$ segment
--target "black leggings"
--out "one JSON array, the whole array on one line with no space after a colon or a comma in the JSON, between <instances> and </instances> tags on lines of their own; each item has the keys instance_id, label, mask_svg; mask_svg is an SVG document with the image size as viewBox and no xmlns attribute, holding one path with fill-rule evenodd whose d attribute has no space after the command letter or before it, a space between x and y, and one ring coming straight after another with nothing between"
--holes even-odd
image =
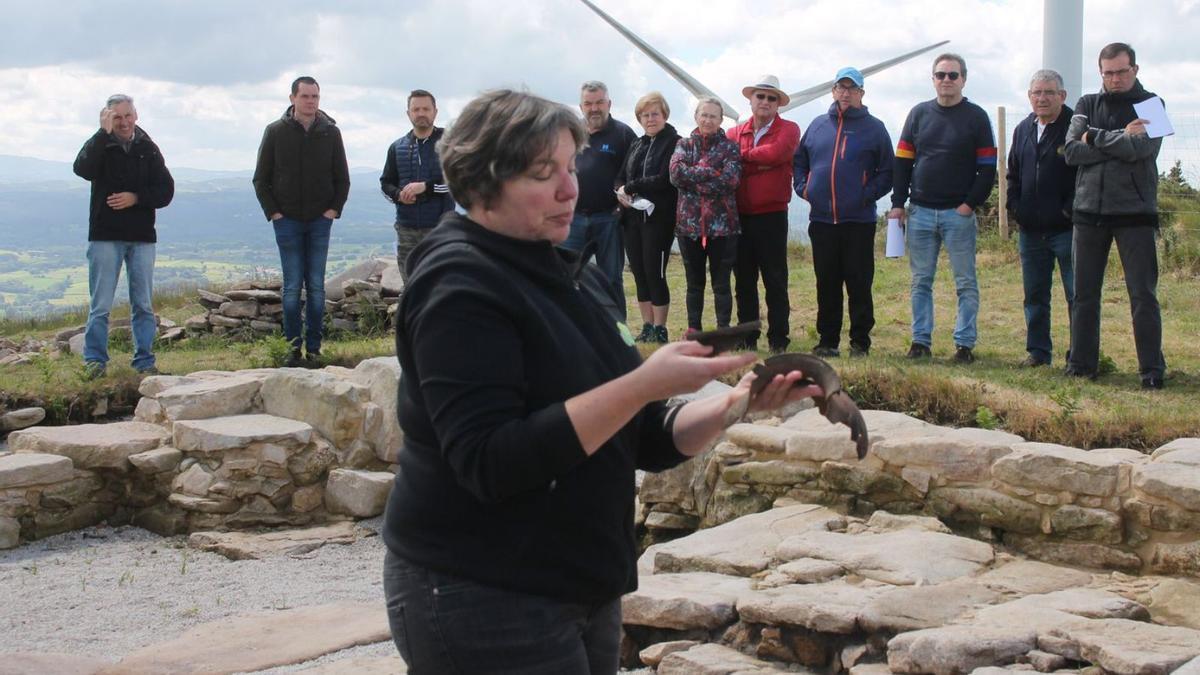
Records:
<instances>
[{"instance_id":1,"label":"black leggings","mask_svg":"<svg viewBox=\"0 0 1200 675\"><path fill-rule=\"evenodd\" d=\"M730 326L733 304L730 277L737 255L738 239L737 235L708 238L706 248L702 248L700 240L681 236L678 240L685 269L686 285L686 302L688 327L701 330L707 267L712 281L715 315L717 327Z\"/></svg>"},{"instance_id":2,"label":"black leggings","mask_svg":"<svg viewBox=\"0 0 1200 675\"><path fill-rule=\"evenodd\" d=\"M634 279L638 303L649 301L653 306L665 306L670 304L670 293L665 273L673 238L674 223L644 223L644 215L640 212L625 215L623 219L625 249Z\"/></svg>"}]
</instances>

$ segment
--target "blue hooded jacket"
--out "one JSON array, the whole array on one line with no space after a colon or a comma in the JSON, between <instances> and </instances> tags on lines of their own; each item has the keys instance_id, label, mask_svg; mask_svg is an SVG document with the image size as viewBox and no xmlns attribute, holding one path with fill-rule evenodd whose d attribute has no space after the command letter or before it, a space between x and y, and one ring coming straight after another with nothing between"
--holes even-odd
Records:
<instances>
[{"instance_id":1,"label":"blue hooded jacket","mask_svg":"<svg viewBox=\"0 0 1200 675\"><path fill-rule=\"evenodd\" d=\"M867 108L849 108L843 113L836 102L831 105L827 114L815 118L806 131L794 156L794 186L796 193L810 203L810 221L835 224L843 222L874 223L877 218L876 201L891 192L894 155L890 136L882 122L869 114Z\"/></svg>"}]
</instances>

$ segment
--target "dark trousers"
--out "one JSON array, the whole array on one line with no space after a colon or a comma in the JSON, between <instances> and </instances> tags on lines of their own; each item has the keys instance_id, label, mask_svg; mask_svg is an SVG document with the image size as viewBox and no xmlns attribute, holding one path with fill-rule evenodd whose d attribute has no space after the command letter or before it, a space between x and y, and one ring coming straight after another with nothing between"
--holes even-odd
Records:
<instances>
[{"instance_id":1,"label":"dark trousers","mask_svg":"<svg viewBox=\"0 0 1200 675\"><path fill-rule=\"evenodd\" d=\"M678 240L686 278L686 303L688 327L701 331L706 279L706 271L711 275L716 323L717 327L725 327L730 325L732 313L733 299L730 282L730 274L737 258L738 235L707 238L707 248L701 246L701 240L680 236Z\"/></svg>"},{"instance_id":2,"label":"dark trousers","mask_svg":"<svg viewBox=\"0 0 1200 675\"><path fill-rule=\"evenodd\" d=\"M1028 231L1022 230L1019 235L1019 249L1022 265L1024 296L1024 312L1027 328L1026 350L1030 356L1046 363L1051 363L1053 348L1051 334L1051 300L1053 288L1053 275L1056 261L1058 265L1069 317L1074 303L1074 278L1071 258L1072 230Z\"/></svg>"},{"instance_id":3,"label":"dark trousers","mask_svg":"<svg viewBox=\"0 0 1200 675\"><path fill-rule=\"evenodd\" d=\"M546 675L610 675L618 671L621 618L620 597L598 605L577 604L519 592L509 591L442 574L412 564L389 552L385 556L383 581L388 617L393 640L411 675L475 674Z\"/></svg>"},{"instance_id":4,"label":"dark trousers","mask_svg":"<svg viewBox=\"0 0 1200 675\"><path fill-rule=\"evenodd\" d=\"M665 274L673 237L674 223L644 223L644 214L640 212L627 214L623 220L625 249L631 271L634 278L638 302L649 302L655 306L667 306L670 302L670 292Z\"/></svg>"},{"instance_id":5,"label":"dark trousers","mask_svg":"<svg viewBox=\"0 0 1200 675\"><path fill-rule=\"evenodd\" d=\"M742 231L738 246L735 270L736 282L735 286L738 321L744 323L760 319L758 280L761 273L764 286L768 328L767 333L769 347L774 351L783 351L790 342L787 258L787 233L788 229L787 210L761 214L739 214ZM757 334L747 341L757 341Z\"/></svg>"},{"instance_id":6,"label":"dark trousers","mask_svg":"<svg viewBox=\"0 0 1200 675\"><path fill-rule=\"evenodd\" d=\"M1158 264L1155 244L1156 228L1149 226L1117 227L1078 225L1074 226L1072 256L1075 278L1075 301L1072 313L1070 367L1078 372L1093 373L1098 369L1101 315L1101 290L1111 245L1115 239L1122 265L1130 304L1139 371L1142 378L1162 378L1166 368L1162 348L1162 329L1160 308L1156 295Z\"/></svg>"},{"instance_id":7,"label":"dark trousers","mask_svg":"<svg viewBox=\"0 0 1200 675\"><path fill-rule=\"evenodd\" d=\"M868 350L871 344L870 332L875 324L872 291L874 271L875 223L844 223L836 224L811 222L808 230L812 248L813 266L816 278L817 310L816 326L820 346L838 349L842 325L843 285L848 301L851 345Z\"/></svg>"}]
</instances>

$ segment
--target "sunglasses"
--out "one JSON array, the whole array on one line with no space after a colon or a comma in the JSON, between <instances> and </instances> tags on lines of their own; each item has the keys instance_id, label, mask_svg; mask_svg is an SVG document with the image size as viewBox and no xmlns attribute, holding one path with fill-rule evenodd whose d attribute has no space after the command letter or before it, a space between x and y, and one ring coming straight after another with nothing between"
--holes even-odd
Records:
<instances>
[{"instance_id":1,"label":"sunglasses","mask_svg":"<svg viewBox=\"0 0 1200 675\"><path fill-rule=\"evenodd\" d=\"M935 71L933 74L934 78L940 81L947 78L952 81L958 80L961 74L955 71L948 72L940 71Z\"/></svg>"},{"instance_id":2,"label":"sunglasses","mask_svg":"<svg viewBox=\"0 0 1200 675\"><path fill-rule=\"evenodd\" d=\"M780 99L776 95L761 93L755 93L755 98L758 100L765 100L769 102L776 102Z\"/></svg>"}]
</instances>

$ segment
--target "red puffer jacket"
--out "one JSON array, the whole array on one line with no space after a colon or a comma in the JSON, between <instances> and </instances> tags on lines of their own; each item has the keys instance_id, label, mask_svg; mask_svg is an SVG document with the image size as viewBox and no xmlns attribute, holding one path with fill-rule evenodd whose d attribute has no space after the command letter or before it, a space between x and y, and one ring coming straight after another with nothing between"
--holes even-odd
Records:
<instances>
[{"instance_id":1,"label":"red puffer jacket","mask_svg":"<svg viewBox=\"0 0 1200 675\"><path fill-rule=\"evenodd\" d=\"M776 116L768 130L755 147L753 119L730 129L727 133L728 138L739 145L742 163L742 178L737 191L737 200L739 213L759 214L786 210L792 195L793 166L792 160L800 141L800 127L795 123Z\"/></svg>"}]
</instances>

